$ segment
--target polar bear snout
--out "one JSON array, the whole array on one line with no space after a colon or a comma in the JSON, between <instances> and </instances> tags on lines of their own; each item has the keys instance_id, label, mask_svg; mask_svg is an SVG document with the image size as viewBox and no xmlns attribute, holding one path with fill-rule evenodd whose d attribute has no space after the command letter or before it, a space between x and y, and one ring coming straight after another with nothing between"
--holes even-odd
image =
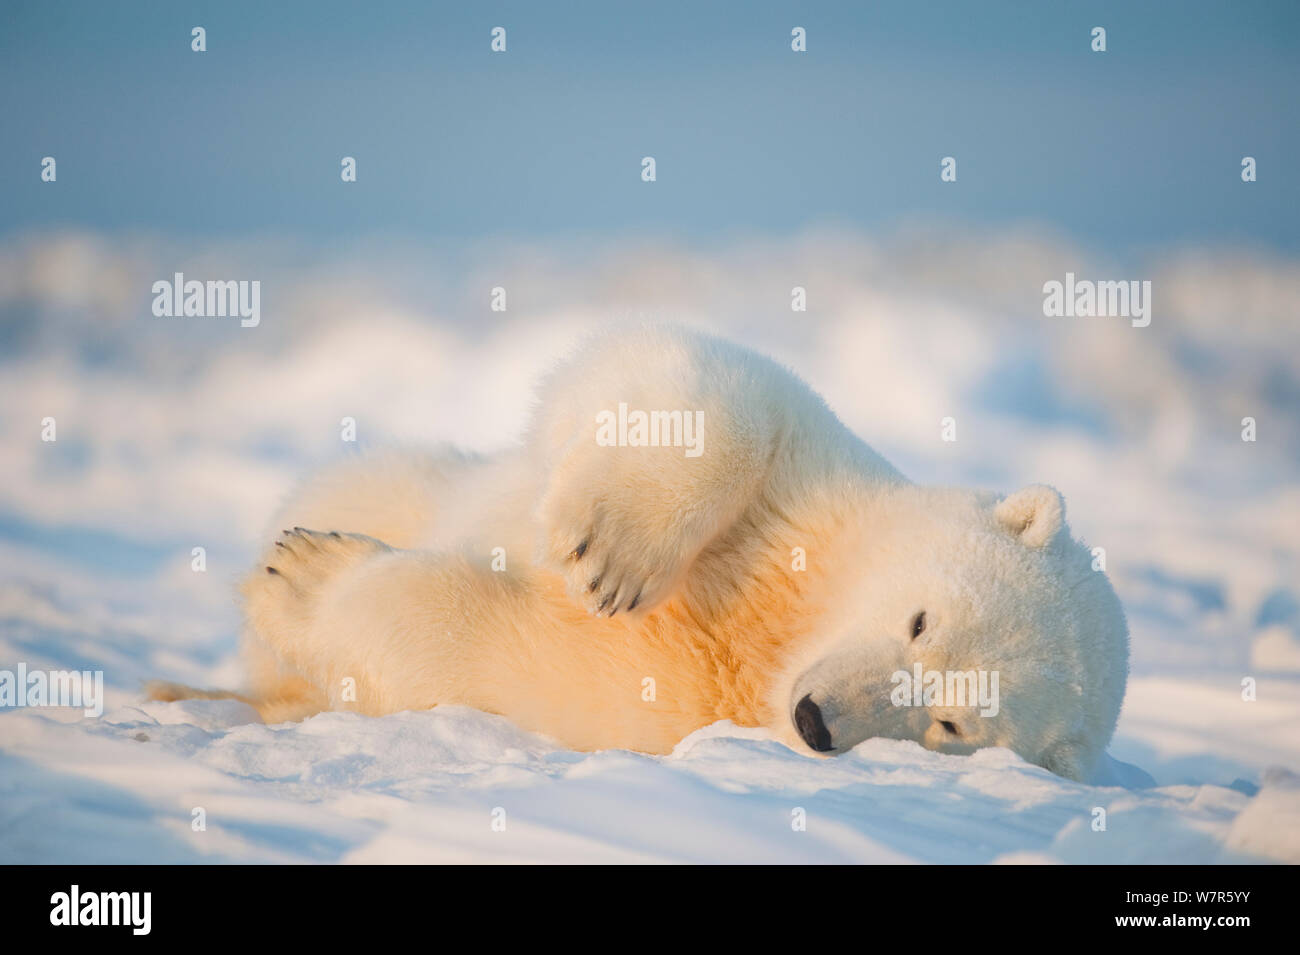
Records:
<instances>
[{"instance_id":1,"label":"polar bear snout","mask_svg":"<svg viewBox=\"0 0 1300 955\"><path fill-rule=\"evenodd\" d=\"M820 709L812 699L811 694L805 694L799 701L794 710L793 721L800 736L809 747L818 752L828 752L833 749L832 738L826 726Z\"/></svg>"}]
</instances>

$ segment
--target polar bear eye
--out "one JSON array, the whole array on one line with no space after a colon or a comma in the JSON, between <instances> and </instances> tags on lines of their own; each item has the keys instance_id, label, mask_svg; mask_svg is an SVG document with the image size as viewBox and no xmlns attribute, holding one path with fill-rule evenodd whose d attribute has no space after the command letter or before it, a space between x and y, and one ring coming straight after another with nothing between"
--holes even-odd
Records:
<instances>
[{"instance_id":1,"label":"polar bear eye","mask_svg":"<svg viewBox=\"0 0 1300 955\"><path fill-rule=\"evenodd\" d=\"M911 632L911 637L913 640L920 636L924 630L926 625L926 613L923 611L916 614L912 621Z\"/></svg>"}]
</instances>

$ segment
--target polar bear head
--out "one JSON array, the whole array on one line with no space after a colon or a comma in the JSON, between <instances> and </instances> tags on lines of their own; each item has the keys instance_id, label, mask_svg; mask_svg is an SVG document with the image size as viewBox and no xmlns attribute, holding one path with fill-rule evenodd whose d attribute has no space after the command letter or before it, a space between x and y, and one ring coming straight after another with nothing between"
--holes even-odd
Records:
<instances>
[{"instance_id":1,"label":"polar bear head","mask_svg":"<svg viewBox=\"0 0 1300 955\"><path fill-rule=\"evenodd\" d=\"M1061 495L1050 487L1035 484L1001 499L977 492L904 486L889 489L869 507L833 590L843 598L793 661L778 688L777 706L789 716L788 737L824 754L842 753L869 737L912 739L933 750L965 754L986 746L1003 746L1062 776L1083 780L1093 769L1113 734L1124 692L1128 659L1127 629L1122 609L1104 573L1094 569L1092 553L1068 534Z\"/></svg>"}]
</instances>

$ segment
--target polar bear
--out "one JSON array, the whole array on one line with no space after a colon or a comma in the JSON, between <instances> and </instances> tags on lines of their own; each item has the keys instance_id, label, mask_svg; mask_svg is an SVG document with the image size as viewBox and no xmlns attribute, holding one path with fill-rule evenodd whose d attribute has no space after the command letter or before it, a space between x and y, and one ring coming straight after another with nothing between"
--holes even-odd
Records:
<instances>
[{"instance_id":1,"label":"polar bear","mask_svg":"<svg viewBox=\"0 0 1300 955\"><path fill-rule=\"evenodd\" d=\"M1090 552L1069 535L1060 493L1038 484L1008 495L915 486L844 426L817 395L785 368L744 348L682 329L651 327L603 334L556 368L541 386L532 424L519 448L494 456L398 453L348 460L304 484L273 525L284 529L244 583L249 700L267 722L300 719L329 708L379 715L455 702L498 714L578 750L621 748L664 754L688 733L720 719L768 729L793 748L822 756L842 753L873 736L907 739L948 754L1001 745L1062 776L1083 779L1095 768L1115 728L1127 676L1128 638L1123 611L1104 574L1093 569ZM224 695L159 683L153 698Z\"/></svg>"}]
</instances>

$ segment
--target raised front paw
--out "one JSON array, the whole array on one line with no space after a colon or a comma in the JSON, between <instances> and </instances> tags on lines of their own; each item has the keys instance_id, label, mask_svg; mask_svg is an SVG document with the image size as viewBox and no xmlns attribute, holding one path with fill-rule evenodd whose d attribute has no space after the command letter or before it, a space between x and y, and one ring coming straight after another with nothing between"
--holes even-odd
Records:
<instances>
[{"instance_id":1,"label":"raised front paw","mask_svg":"<svg viewBox=\"0 0 1300 955\"><path fill-rule=\"evenodd\" d=\"M612 617L620 611L637 612L651 609L669 594L681 577L683 558L670 525L648 526L643 517L594 505L568 526L554 526L548 535L549 564L564 576L572 598L594 614Z\"/></svg>"}]
</instances>

